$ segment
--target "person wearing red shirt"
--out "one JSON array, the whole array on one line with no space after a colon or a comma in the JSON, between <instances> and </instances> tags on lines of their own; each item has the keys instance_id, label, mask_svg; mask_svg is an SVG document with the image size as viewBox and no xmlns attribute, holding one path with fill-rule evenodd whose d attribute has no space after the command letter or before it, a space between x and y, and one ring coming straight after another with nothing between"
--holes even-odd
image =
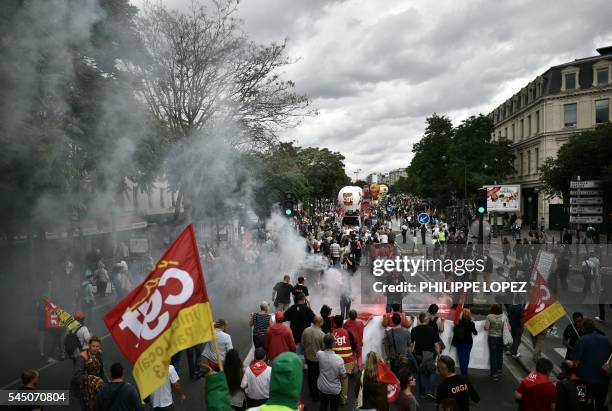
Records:
<instances>
[{"instance_id":1,"label":"person wearing red shirt","mask_svg":"<svg viewBox=\"0 0 612 411\"><path fill-rule=\"evenodd\" d=\"M392 311L384 315L382 321L382 326L387 329L393 328L392 318L395 313L399 314L401 319L401 324L403 328L410 328L412 325L412 318L407 318L405 314L401 310L401 304L395 303L391 305Z\"/></svg>"},{"instance_id":2,"label":"person wearing red shirt","mask_svg":"<svg viewBox=\"0 0 612 411\"><path fill-rule=\"evenodd\" d=\"M291 329L283 324L284 318L284 313L281 311L277 311L275 315L276 323L269 326L267 333L266 346L266 350L268 359L271 363L276 356L284 352L296 352L296 346Z\"/></svg>"},{"instance_id":3,"label":"person wearing red shirt","mask_svg":"<svg viewBox=\"0 0 612 411\"><path fill-rule=\"evenodd\" d=\"M557 398L557 392L554 383L550 380L549 375L553 368L552 362L545 358L540 358L536 363L536 370L525 377L515 392L515 398L521 402L522 409L532 411L554 411Z\"/></svg>"},{"instance_id":4,"label":"person wearing red shirt","mask_svg":"<svg viewBox=\"0 0 612 411\"><path fill-rule=\"evenodd\" d=\"M363 322L357 318L357 314L356 310L350 310L348 315L349 319L344 323L343 328L349 332L355 342L354 357L356 357L356 363L359 370L362 366L362 358L363 336L365 326ZM354 361L355 364L355 358Z\"/></svg>"},{"instance_id":5,"label":"person wearing red shirt","mask_svg":"<svg viewBox=\"0 0 612 411\"><path fill-rule=\"evenodd\" d=\"M355 342L349 332L343 328L343 317L337 314L334 318L334 327L331 331L335 339L335 343L333 350L344 362L344 366L346 373L341 380L340 406L346 405L348 401L348 376L352 374L354 370L354 352Z\"/></svg>"}]
</instances>

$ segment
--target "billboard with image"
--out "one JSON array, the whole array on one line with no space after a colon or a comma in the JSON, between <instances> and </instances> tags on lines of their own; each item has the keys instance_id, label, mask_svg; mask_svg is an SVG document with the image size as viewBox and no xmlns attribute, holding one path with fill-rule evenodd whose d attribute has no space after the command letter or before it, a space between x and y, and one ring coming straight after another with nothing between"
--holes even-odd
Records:
<instances>
[{"instance_id":1,"label":"billboard with image","mask_svg":"<svg viewBox=\"0 0 612 411\"><path fill-rule=\"evenodd\" d=\"M487 191L487 212L519 212L521 201L520 195L521 189L520 185L489 185L484 187Z\"/></svg>"}]
</instances>

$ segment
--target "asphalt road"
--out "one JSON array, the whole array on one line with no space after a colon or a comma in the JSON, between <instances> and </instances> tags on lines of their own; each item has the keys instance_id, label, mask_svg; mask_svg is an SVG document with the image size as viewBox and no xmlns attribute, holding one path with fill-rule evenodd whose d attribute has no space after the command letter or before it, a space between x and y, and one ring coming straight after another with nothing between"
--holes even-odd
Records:
<instances>
[{"instance_id":1,"label":"asphalt road","mask_svg":"<svg viewBox=\"0 0 612 411\"><path fill-rule=\"evenodd\" d=\"M20 340L19 346L8 354L6 350L2 351L6 357L5 366L0 371L0 386L7 388L17 387L21 369L35 367L41 370L41 389L64 389L68 387L72 370L71 361L61 361L50 363L38 358L36 337L31 336ZM490 410L516 410L516 405L513 400L513 392L520 380L526 373L525 368L531 368L534 363L530 359L529 339L526 334L523 339L524 343L521 348L523 355L520 363L505 355L502 379L496 383L490 380L486 371L472 370L470 377L482 399L473 409ZM234 344L244 358L250 347L250 332L246 319L251 307L243 307L235 301L215 301L213 296L213 311L217 317L229 318L229 332L232 336ZM106 366L118 361L123 363L126 368L127 379L130 381L131 369L119 351L113 339L109 337L101 320L102 316L112 303L111 297L106 297L95 310L93 322L90 326L93 332L102 336L104 357ZM185 378L181 381L188 398L183 404L176 404L177 410L204 410L203 380L193 381ZM561 340L562 331L569 322L562 320L557 325L557 332L547 337L544 354L557 364L562 360L564 353ZM588 316L597 315L595 304L582 306L567 306L566 310L570 313L576 309ZM272 284L263 284L252 292L263 296L268 296ZM423 400L421 410L434 410L435 406L430 400ZM307 409L318 409L317 404L312 404L305 392L303 399ZM609 324L599 323L600 328L610 336L612 329ZM184 360L179 371L181 376L187 376L187 368ZM212 280L209 285L209 295L215 296L215 284ZM78 404L74 403L68 407L56 407L56 409L79 409ZM365 266L359 275L369 275ZM352 406L346 406L343 410L351 410ZM316 288L311 286L311 290L317 293ZM54 409L52 406L44 409Z\"/></svg>"}]
</instances>

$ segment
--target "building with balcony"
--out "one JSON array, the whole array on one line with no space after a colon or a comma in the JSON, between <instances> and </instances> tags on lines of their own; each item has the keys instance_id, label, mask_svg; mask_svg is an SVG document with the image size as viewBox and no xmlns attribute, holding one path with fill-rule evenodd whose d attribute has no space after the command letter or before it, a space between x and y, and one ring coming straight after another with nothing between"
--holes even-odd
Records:
<instances>
[{"instance_id":1,"label":"building with balcony","mask_svg":"<svg viewBox=\"0 0 612 411\"><path fill-rule=\"evenodd\" d=\"M504 181L506 184L521 184L521 212L525 225L539 222L544 216L546 228L549 226L550 204L562 204L562 198L550 198L541 191L542 184L538 170L546 159L556 157L559 148L568 141L571 135L594 127L600 123L609 122L611 117L612 81L612 46L597 49L598 55L579 59L549 68L496 108L489 115L494 123L494 139L508 138L511 142L515 158L515 174Z\"/></svg>"}]
</instances>

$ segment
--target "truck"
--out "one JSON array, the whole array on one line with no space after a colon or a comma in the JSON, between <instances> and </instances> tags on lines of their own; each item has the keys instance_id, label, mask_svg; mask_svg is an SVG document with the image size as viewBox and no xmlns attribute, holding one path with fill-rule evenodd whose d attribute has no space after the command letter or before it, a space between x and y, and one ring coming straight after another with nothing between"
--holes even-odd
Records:
<instances>
[{"instance_id":1,"label":"truck","mask_svg":"<svg viewBox=\"0 0 612 411\"><path fill-rule=\"evenodd\" d=\"M361 188L356 186L345 186L339 191L338 198L338 204L341 208L342 214L340 217L340 224L343 230L347 232L350 230L359 231L361 227L362 223L361 215L360 214L362 202L362 195L363 193Z\"/></svg>"}]
</instances>

